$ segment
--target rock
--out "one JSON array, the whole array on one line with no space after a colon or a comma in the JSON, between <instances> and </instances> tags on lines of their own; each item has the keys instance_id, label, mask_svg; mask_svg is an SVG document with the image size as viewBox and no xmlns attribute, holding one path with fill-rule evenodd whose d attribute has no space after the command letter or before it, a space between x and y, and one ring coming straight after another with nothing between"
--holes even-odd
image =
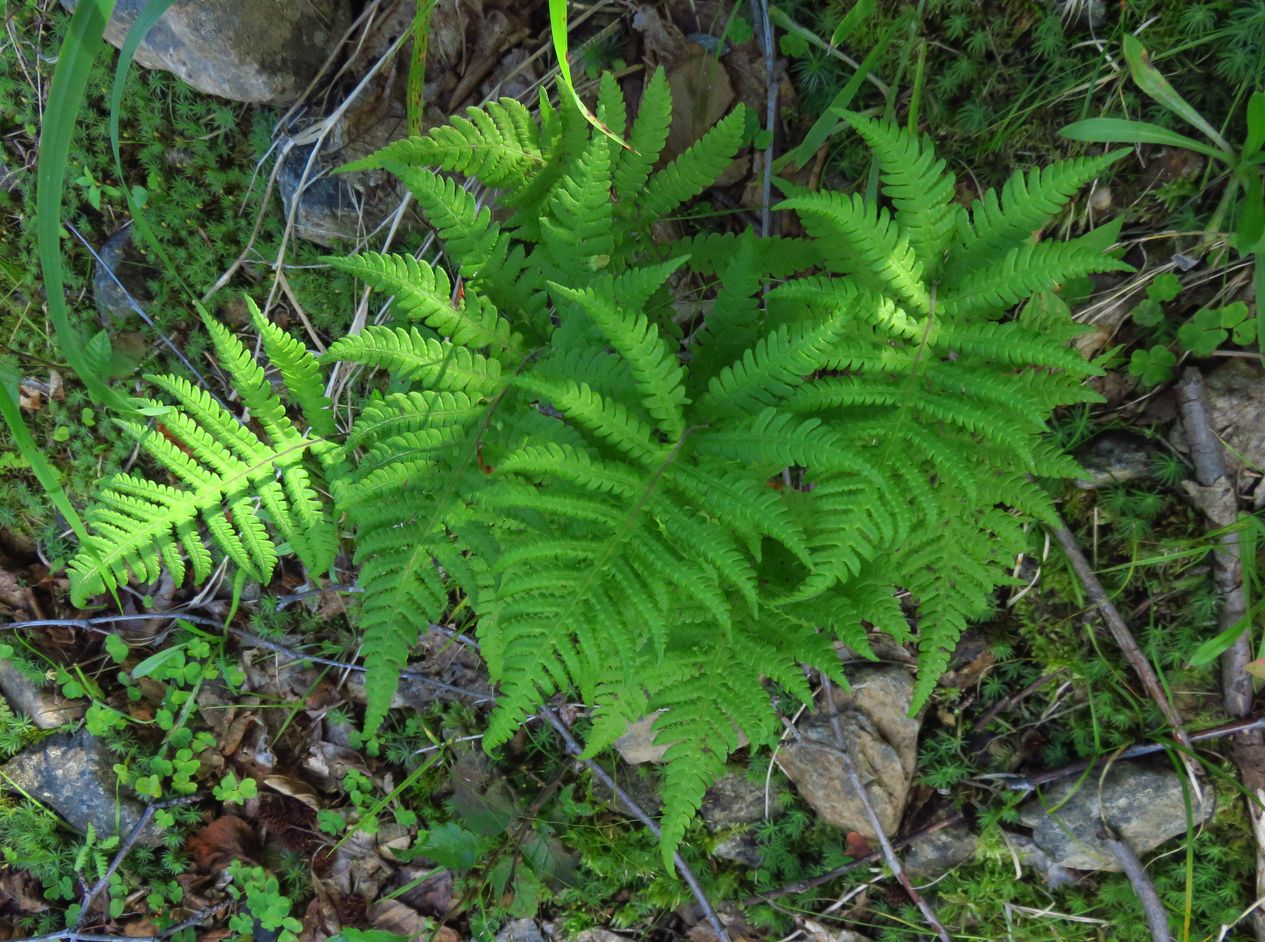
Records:
<instances>
[{"instance_id":1,"label":"rock","mask_svg":"<svg viewBox=\"0 0 1265 942\"><path fill-rule=\"evenodd\" d=\"M92 281L93 300L100 314L101 324L108 329L116 327L119 323L135 318L135 306L139 299L147 297L141 265L143 261L131 238L131 225L127 224L114 232L98 250Z\"/></svg>"},{"instance_id":2,"label":"rock","mask_svg":"<svg viewBox=\"0 0 1265 942\"><path fill-rule=\"evenodd\" d=\"M76 831L85 834L90 823L101 838L115 834L116 809L118 814L120 840L127 836L141 819L143 807L138 801L121 795L116 799L116 777L112 769L114 761L99 740L82 729L72 735L54 734L0 766L0 786L20 789L55 811ZM140 834L139 843L153 847L162 843L162 834L152 822Z\"/></svg>"},{"instance_id":3,"label":"rock","mask_svg":"<svg viewBox=\"0 0 1265 942\"><path fill-rule=\"evenodd\" d=\"M629 937L623 936L603 928L593 928L584 930L576 935L568 938L565 942L628 942Z\"/></svg>"},{"instance_id":4,"label":"rock","mask_svg":"<svg viewBox=\"0 0 1265 942\"><path fill-rule=\"evenodd\" d=\"M542 932L540 925L534 920L525 918L512 921L502 928L495 938L496 942L546 942L546 937Z\"/></svg>"},{"instance_id":5,"label":"rock","mask_svg":"<svg viewBox=\"0 0 1265 942\"><path fill-rule=\"evenodd\" d=\"M137 51L136 62L146 68L167 70L196 89L207 94L243 102L284 104L294 101L300 95L336 47L351 22L350 0L214 0L176 0L149 32ZM109 43L121 48L130 27L146 4L146 0L119 0L105 34ZM62 6L73 11L78 0L62 0Z\"/></svg>"},{"instance_id":6,"label":"rock","mask_svg":"<svg viewBox=\"0 0 1265 942\"><path fill-rule=\"evenodd\" d=\"M843 735L849 744L868 798L884 830L891 834L899 825L915 767L917 740L922 718L908 716L913 692L913 679L904 668L887 666L856 669L851 679L852 691L835 690L835 702ZM811 719L799 727L802 739L785 746L778 761L801 795L826 822L845 831L856 831L873 843L877 838L864 807L845 778L837 743L828 714L820 707Z\"/></svg>"},{"instance_id":7,"label":"rock","mask_svg":"<svg viewBox=\"0 0 1265 942\"><path fill-rule=\"evenodd\" d=\"M1074 455L1088 473L1088 477L1076 481L1077 486L1089 490L1148 478L1153 474L1152 467L1156 452L1154 447L1145 437L1125 432L1108 432L1098 436L1078 449Z\"/></svg>"},{"instance_id":8,"label":"rock","mask_svg":"<svg viewBox=\"0 0 1265 942\"><path fill-rule=\"evenodd\" d=\"M333 168L343 162L344 151L321 153L313 163L305 183L303 177L312 147L295 147L284 157L277 178L278 191L287 220L293 215L294 232L302 239L327 247L338 247L380 232L385 236L386 227L404 197L404 191L395 179L377 171L368 171L339 174L332 173ZM415 228L418 218L416 212L408 210L402 222L403 232Z\"/></svg>"},{"instance_id":9,"label":"rock","mask_svg":"<svg viewBox=\"0 0 1265 942\"><path fill-rule=\"evenodd\" d=\"M1205 384L1213 429L1226 443L1226 458L1232 468L1244 465L1257 468L1265 467L1265 376L1259 367L1244 359L1232 358L1205 375Z\"/></svg>"},{"instance_id":10,"label":"rock","mask_svg":"<svg viewBox=\"0 0 1265 942\"><path fill-rule=\"evenodd\" d=\"M42 686L32 680L10 661L0 659L0 690L15 712L27 716L37 728L46 730L55 728L77 720L83 716L85 709L81 703L64 699L53 690Z\"/></svg>"},{"instance_id":11,"label":"rock","mask_svg":"<svg viewBox=\"0 0 1265 942\"><path fill-rule=\"evenodd\" d=\"M730 833L712 849L715 856L753 867L760 863L758 839L749 826L765 817L765 794L763 786L740 774L729 773L719 779L705 795L701 809L703 819L712 834ZM776 813L776 806L770 808L771 813Z\"/></svg>"},{"instance_id":12,"label":"rock","mask_svg":"<svg viewBox=\"0 0 1265 942\"><path fill-rule=\"evenodd\" d=\"M964 824L958 823L934 832L917 840L911 845L902 862L905 869L915 881L930 881L971 859L975 853L977 842L974 833Z\"/></svg>"},{"instance_id":13,"label":"rock","mask_svg":"<svg viewBox=\"0 0 1265 942\"><path fill-rule=\"evenodd\" d=\"M23 173L21 169L12 165L4 151L0 148L0 193L12 193L18 190L23 182Z\"/></svg>"},{"instance_id":14,"label":"rock","mask_svg":"<svg viewBox=\"0 0 1265 942\"><path fill-rule=\"evenodd\" d=\"M1033 839L1055 865L1069 869L1119 871L1119 865L1099 835L1106 823L1140 856L1185 831L1187 827L1182 778L1170 768L1153 768L1133 763L1120 762L1113 765L1101 780L1096 773L1082 781L1071 779L1056 783L1020 807L1020 821L1033 829ZM1216 808L1212 791L1207 787L1203 789L1203 807L1194 807L1195 826L1210 816ZM1048 814L1046 808L1057 809Z\"/></svg>"}]
</instances>

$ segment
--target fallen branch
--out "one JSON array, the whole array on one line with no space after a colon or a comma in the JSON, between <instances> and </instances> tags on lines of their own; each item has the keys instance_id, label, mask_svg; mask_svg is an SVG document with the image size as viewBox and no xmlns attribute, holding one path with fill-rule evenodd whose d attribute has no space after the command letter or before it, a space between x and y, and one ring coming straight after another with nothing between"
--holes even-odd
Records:
<instances>
[{"instance_id":1,"label":"fallen branch","mask_svg":"<svg viewBox=\"0 0 1265 942\"><path fill-rule=\"evenodd\" d=\"M610 791L618 802L656 837L660 836L660 827L613 779L601 766L591 760L580 758L582 749L567 727L549 706L542 706L540 713L560 735L568 752ZM703 891L696 877L681 855L674 854L674 865L686 883L712 929L720 942L731 942L730 937Z\"/></svg>"},{"instance_id":2,"label":"fallen branch","mask_svg":"<svg viewBox=\"0 0 1265 942\"><path fill-rule=\"evenodd\" d=\"M1214 581L1220 601L1218 627L1223 635L1241 626L1237 639L1219 656L1224 710L1233 718L1250 715L1255 692L1246 667L1252 657L1250 627L1242 623L1248 618L1246 592L1243 582L1237 488L1225 457L1225 450L1212 427L1202 375L1196 367L1188 367L1177 386L1179 408L1197 483L1187 485L1188 494L1220 535L1213 553ZM1265 812L1258 797L1265 786L1265 740L1258 729L1234 738L1230 754L1246 787L1248 811L1256 841L1256 896L1265 896ZM1250 912L1257 942L1265 942L1265 914L1258 908Z\"/></svg>"},{"instance_id":3,"label":"fallen branch","mask_svg":"<svg viewBox=\"0 0 1265 942\"><path fill-rule=\"evenodd\" d=\"M834 700L833 686L829 678L823 675L823 691L826 708L839 749L840 759L845 775L864 810L870 822L871 827L879 842L884 860L924 918L943 942L951 942L951 937L931 906L913 885L903 868L870 800L859 775L848 744L842 730Z\"/></svg>"},{"instance_id":4,"label":"fallen branch","mask_svg":"<svg viewBox=\"0 0 1265 942\"><path fill-rule=\"evenodd\" d=\"M1150 931L1153 942L1172 942L1166 912L1153 883L1135 852L1121 838L1108 832L1104 837L1104 841L1130 882L1142 906Z\"/></svg>"},{"instance_id":5,"label":"fallen branch","mask_svg":"<svg viewBox=\"0 0 1265 942\"><path fill-rule=\"evenodd\" d=\"M1059 520L1057 526L1050 528L1086 592L1090 601L1100 614L1114 640L1130 664L1149 696L1153 700L1172 729L1178 742L1189 750L1190 743L1180 716L1166 694L1151 664L1138 645L1126 623L1113 603L1065 523Z\"/></svg>"}]
</instances>

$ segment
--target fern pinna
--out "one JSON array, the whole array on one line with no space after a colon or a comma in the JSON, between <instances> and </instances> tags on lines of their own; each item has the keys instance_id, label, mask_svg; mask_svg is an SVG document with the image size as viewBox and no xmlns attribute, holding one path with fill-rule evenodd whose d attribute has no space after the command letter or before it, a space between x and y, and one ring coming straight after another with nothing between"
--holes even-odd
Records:
<instances>
[{"instance_id":1,"label":"fern pinna","mask_svg":"<svg viewBox=\"0 0 1265 942\"><path fill-rule=\"evenodd\" d=\"M318 574L333 558L332 519L346 520L359 566L370 731L381 725L418 632L459 602L476 616L481 646L500 693L484 743L503 744L538 704L557 694L580 697L593 708L587 753L602 751L636 718L657 711L656 738L666 746L662 848L669 861L707 787L742 740L767 743L777 729L766 682L807 701L806 664L843 682L836 643L867 653L870 628L918 644L917 709L926 701L966 621L982 612L1024 540L1024 519L1052 515L1038 477L1067 477L1077 469L1042 437L1055 406L1093 399L1082 383L1094 370L1067 344L1078 328L1048 290L1066 279L1125 266L1105 255L1099 234L1060 244L1031 237L1115 155L1025 173L966 209L955 202L956 184L927 141L887 123L847 116L880 164L884 203L841 193L791 190L778 208L800 218L806 238L757 238L750 230L655 243L649 229L707 189L744 144L744 114L735 110L671 163L655 170L672 115L667 81L655 73L630 126L615 81L604 78L597 107L606 124L625 131L631 149L595 132L573 108L500 101L360 162L400 176L445 244L449 271L406 256L358 255L329 261L394 298L395 323L339 338L318 361L259 318L265 349L304 414L302 428L287 417L261 370L222 326L207 326L262 439L205 394L169 377L155 381L174 400L150 429L127 424L176 485L123 476L110 481L92 518L93 542L71 567L79 600L128 579L152 580L161 564L203 579L210 567L200 528L245 577L268 579L275 559L274 532ZM336 361L381 369L391 382L366 402L338 442L320 370ZM317 473L326 478L334 509L323 506ZM496 194L478 201L471 182Z\"/></svg>"}]
</instances>

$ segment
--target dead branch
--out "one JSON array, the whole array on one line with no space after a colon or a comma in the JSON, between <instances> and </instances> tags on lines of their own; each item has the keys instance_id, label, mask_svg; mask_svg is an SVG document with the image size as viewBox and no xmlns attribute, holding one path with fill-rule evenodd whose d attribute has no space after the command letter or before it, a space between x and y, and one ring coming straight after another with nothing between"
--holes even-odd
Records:
<instances>
[{"instance_id":1,"label":"dead branch","mask_svg":"<svg viewBox=\"0 0 1265 942\"><path fill-rule=\"evenodd\" d=\"M1091 603L1100 613L1113 639L1128 661L1149 695L1173 730L1175 739L1189 750L1190 743L1180 716L1164 691L1151 664L1138 645L1126 623L1099 580L1066 524L1060 519L1055 527L1049 528L1062 548L1077 577L1082 584Z\"/></svg>"},{"instance_id":2,"label":"dead branch","mask_svg":"<svg viewBox=\"0 0 1265 942\"><path fill-rule=\"evenodd\" d=\"M1153 942L1172 942L1166 913L1153 883L1135 852L1122 839L1111 833L1107 833L1104 838L1114 857L1129 880L1143 908L1151 934Z\"/></svg>"},{"instance_id":3,"label":"dead branch","mask_svg":"<svg viewBox=\"0 0 1265 942\"><path fill-rule=\"evenodd\" d=\"M610 791L619 803L657 838L661 835L659 826L613 779L601 766L591 760L579 758L582 750L567 727L550 707L542 705L540 713L560 735L568 752ZM731 942L730 937L704 893L696 877L678 852L674 857L674 865L686 883L712 929L720 942Z\"/></svg>"},{"instance_id":4,"label":"dead branch","mask_svg":"<svg viewBox=\"0 0 1265 942\"><path fill-rule=\"evenodd\" d=\"M826 708L838 746L844 773L863 808L880 845L884 860L924 918L943 942L951 942L951 937L931 906L913 885L903 868L892 844L885 832L860 778L847 741L843 734L833 696L833 686L829 678L823 675L823 691Z\"/></svg>"}]
</instances>

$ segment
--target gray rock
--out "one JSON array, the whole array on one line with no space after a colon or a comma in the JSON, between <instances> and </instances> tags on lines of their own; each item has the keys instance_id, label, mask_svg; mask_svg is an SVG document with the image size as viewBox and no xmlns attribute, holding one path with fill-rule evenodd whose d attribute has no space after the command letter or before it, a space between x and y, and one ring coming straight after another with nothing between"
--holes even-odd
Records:
<instances>
[{"instance_id":1,"label":"gray rock","mask_svg":"<svg viewBox=\"0 0 1265 942\"><path fill-rule=\"evenodd\" d=\"M720 778L705 795L701 809L702 818L712 833L726 835L713 849L714 856L755 867L760 861L759 844L756 836L749 826L763 819L765 814L765 796L763 786L740 774L729 773ZM775 804L769 809L774 815L779 810Z\"/></svg>"},{"instance_id":2,"label":"gray rock","mask_svg":"<svg viewBox=\"0 0 1265 942\"><path fill-rule=\"evenodd\" d=\"M965 824L959 823L942 829L919 839L911 845L902 862L904 868L915 881L930 881L971 859L975 853L977 841L975 836Z\"/></svg>"},{"instance_id":3,"label":"gray rock","mask_svg":"<svg viewBox=\"0 0 1265 942\"><path fill-rule=\"evenodd\" d=\"M546 937L542 932L540 925L534 919L518 919L509 923L498 932L495 938L497 942L546 942Z\"/></svg>"},{"instance_id":4,"label":"gray rock","mask_svg":"<svg viewBox=\"0 0 1265 942\"><path fill-rule=\"evenodd\" d=\"M1145 854L1177 835L1185 833L1187 826L1182 778L1171 768L1153 768L1133 763L1121 762L1114 764L1102 779L1095 773L1081 782L1074 778L1054 784L1020 807L1020 821L1033 829L1033 839L1054 865L1071 869L1113 871L1121 869L1100 835L1107 824L1139 855ZM1216 810L1212 789L1204 787L1202 808L1191 798L1196 826Z\"/></svg>"},{"instance_id":5,"label":"gray rock","mask_svg":"<svg viewBox=\"0 0 1265 942\"><path fill-rule=\"evenodd\" d=\"M350 0L214 0L176 0L150 31L138 49L136 60L142 67L169 71L199 91L224 98L251 103L289 103L299 96L335 48L351 21ZM119 0L106 31L106 39L116 47L121 47L129 29L145 5L145 0ZM61 0L64 7L73 11L78 0Z\"/></svg>"},{"instance_id":6,"label":"gray rock","mask_svg":"<svg viewBox=\"0 0 1265 942\"><path fill-rule=\"evenodd\" d=\"M10 661L0 660L0 690L15 712L27 716L38 729L49 730L77 720L85 713L84 704L62 698L53 690L36 683Z\"/></svg>"},{"instance_id":7,"label":"gray rock","mask_svg":"<svg viewBox=\"0 0 1265 942\"><path fill-rule=\"evenodd\" d=\"M887 666L856 669L851 677L852 691L835 690L835 702L843 734L848 743L868 798L884 830L890 834L898 828L915 768L917 740L922 718L908 716L913 694L913 679L905 668ZM845 831L856 831L871 841L877 840L864 807L845 778L837 742L828 714L821 709L800 728L802 740L787 745L780 755L780 765L800 793L824 821Z\"/></svg>"},{"instance_id":8,"label":"gray rock","mask_svg":"<svg viewBox=\"0 0 1265 942\"><path fill-rule=\"evenodd\" d=\"M22 184L24 175L22 169L11 165L7 156L4 151L0 148L0 192L11 193L19 189Z\"/></svg>"},{"instance_id":9,"label":"gray rock","mask_svg":"<svg viewBox=\"0 0 1265 942\"><path fill-rule=\"evenodd\" d=\"M100 321L107 329L136 317L135 304L145 297L145 285L140 265L143 260L131 240L131 224L114 232L98 250L92 281L93 298L100 315Z\"/></svg>"},{"instance_id":10,"label":"gray rock","mask_svg":"<svg viewBox=\"0 0 1265 942\"><path fill-rule=\"evenodd\" d=\"M612 931L602 928L592 928L584 930L576 935L568 938L567 942L628 942L629 937L622 936Z\"/></svg>"},{"instance_id":11,"label":"gray rock","mask_svg":"<svg viewBox=\"0 0 1265 942\"><path fill-rule=\"evenodd\" d=\"M337 247L380 232L384 235L388 219L399 207L404 192L395 180L377 172L331 173L332 169L342 162L337 153L328 156L323 153L314 161L305 181L304 174L312 147L294 147L283 159L277 178L278 190L287 219L293 215L294 232L302 239L327 247ZM417 218L415 212L406 212L402 228L406 231L416 226Z\"/></svg>"},{"instance_id":12,"label":"gray rock","mask_svg":"<svg viewBox=\"0 0 1265 942\"><path fill-rule=\"evenodd\" d=\"M141 819L144 807L136 800L121 796L116 799L116 777L113 771L114 760L99 741L82 728L72 735L54 734L0 766L0 786L19 789L56 811L72 828L83 834L90 823L100 837L106 837L118 833L121 839L128 835ZM163 836L152 821L140 835L139 842L147 846L158 846ZM117 813L119 831L114 827Z\"/></svg>"},{"instance_id":13,"label":"gray rock","mask_svg":"<svg viewBox=\"0 0 1265 942\"><path fill-rule=\"evenodd\" d=\"M1152 474L1152 465L1156 453L1155 446L1143 437L1125 432L1108 432L1096 437L1077 450L1076 457L1088 473L1088 477L1076 481L1077 486L1087 490L1149 478Z\"/></svg>"},{"instance_id":14,"label":"gray rock","mask_svg":"<svg viewBox=\"0 0 1265 942\"><path fill-rule=\"evenodd\" d=\"M1259 367L1244 359L1232 358L1204 376L1213 430L1227 443L1226 456L1232 468L1241 465L1258 468L1265 467L1265 375Z\"/></svg>"}]
</instances>

